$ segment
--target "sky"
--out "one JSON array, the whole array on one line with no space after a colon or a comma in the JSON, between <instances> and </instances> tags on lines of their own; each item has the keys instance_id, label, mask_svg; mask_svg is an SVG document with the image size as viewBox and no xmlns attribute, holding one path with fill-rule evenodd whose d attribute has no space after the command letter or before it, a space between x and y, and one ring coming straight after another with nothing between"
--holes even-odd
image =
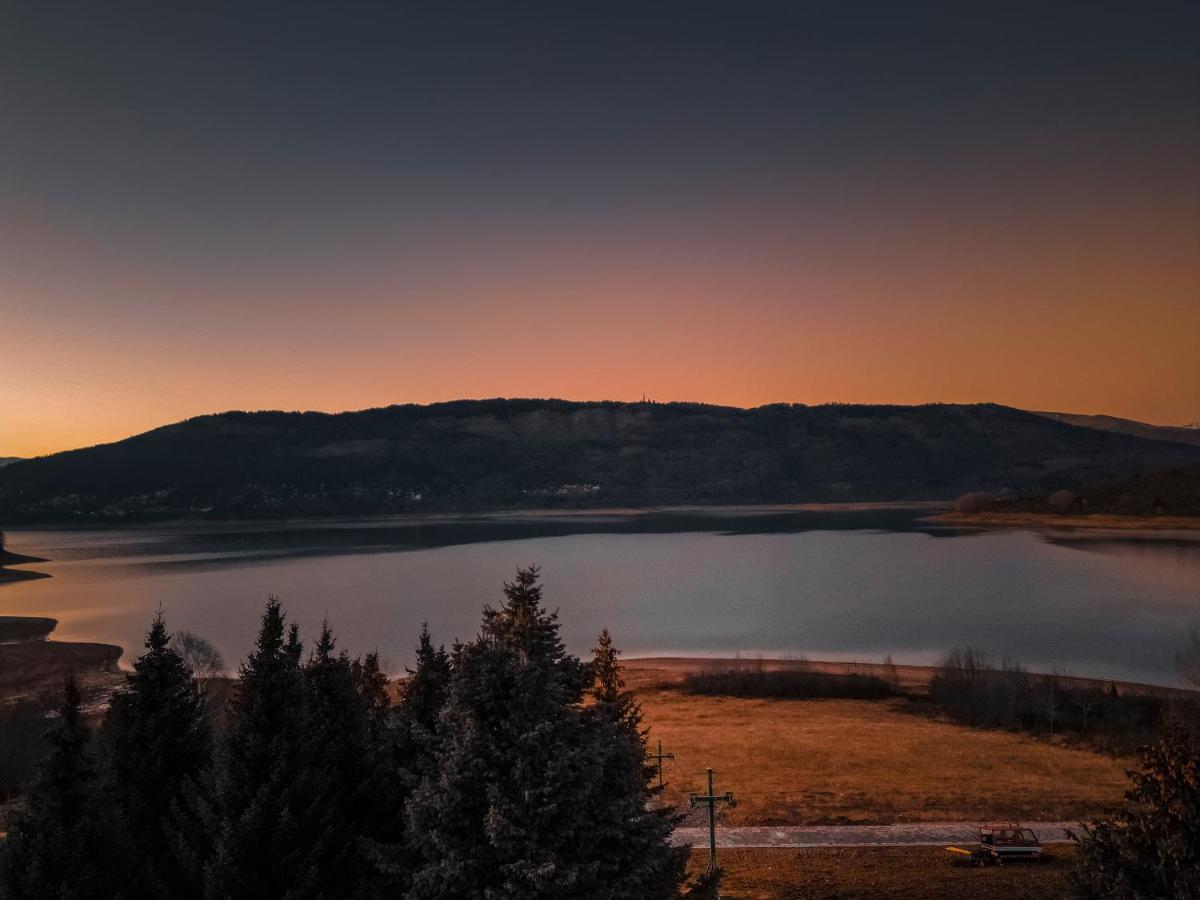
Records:
<instances>
[{"instance_id":1,"label":"sky","mask_svg":"<svg viewBox=\"0 0 1200 900\"><path fill-rule=\"evenodd\" d=\"M348 409L469 397L692 400L744 406L775 402L998 402L1026 408L1118 415L1168 425L1200 420L1200 5L1189 3L651 2L126 2L0 1L0 455L35 455L117 439L189 416L230 409Z\"/></svg>"}]
</instances>

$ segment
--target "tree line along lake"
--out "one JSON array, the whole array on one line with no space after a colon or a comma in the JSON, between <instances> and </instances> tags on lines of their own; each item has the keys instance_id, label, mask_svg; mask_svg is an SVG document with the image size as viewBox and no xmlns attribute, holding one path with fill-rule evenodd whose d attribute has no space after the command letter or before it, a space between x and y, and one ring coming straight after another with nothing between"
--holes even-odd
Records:
<instances>
[{"instance_id":1,"label":"tree line along lake","mask_svg":"<svg viewBox=\"0 0 1200 900\"><path fill-rule=\"evenodd\" d=\"M609 627L626 655L777 656L932 664L953 646L972 645L1042 671L1178 685L1174 662L1190 620L1200 615L1200 532L974 530L943 527L923 520L931 510L920 505L892 506L727 508L539 514L533 513L288 522L173 523L133 527L9 529L10 550L48 559L28 567L53 576L0 585L0 614L57 618L56 639L120 643L132 657L156 608L162 604L170 626L210 638L232 666L246 653L265 598L276 594L309 636L328 614L343 646L354 653L377 649L397 672L409 662L421 622L427 622L439 642L474 636L483 604L497 602L501 584L520 565L541 565L548 605L561 610L568 649L585 654L602 627Z\"/></svg>"}]
</instances>

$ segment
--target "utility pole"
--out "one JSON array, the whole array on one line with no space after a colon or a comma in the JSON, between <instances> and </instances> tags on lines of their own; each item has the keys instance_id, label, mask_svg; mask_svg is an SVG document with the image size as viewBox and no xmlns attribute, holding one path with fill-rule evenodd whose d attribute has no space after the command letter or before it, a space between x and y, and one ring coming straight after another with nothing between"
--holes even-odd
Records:
<instances>
[{"instance_id":1,"label":"utility pole","mask_svg":"<svg viewBox=\"0 0 1200 900\"><path fill-rule=\"evenodd\" d=\"M706 795L692 794L690 798L690 806L694 807L700 804L707 804L708 811L710 842L710 853L709 872L714 871L717 867L716 838L716 803L724 803L732 806L736 804L732 793L728 791L721 795L715 795L714 790L712 768L707 768L707 774L708 790Z\"/></svg>"},{"instance_id":2,"label":"utility pole","mask_svg":"<svg viewBox=\"0 0 1200 900\"><path fill-rule=\"evenodd\" d=\"M660 796L664 788L663 771L663 759L669 759L674 761L675 757L673 753L663 753L662 740L658 739L658 750L657 754L648 754L648 759L653 759L657 761L658 780L658 789Z\"/></svg>"}]
</instances>

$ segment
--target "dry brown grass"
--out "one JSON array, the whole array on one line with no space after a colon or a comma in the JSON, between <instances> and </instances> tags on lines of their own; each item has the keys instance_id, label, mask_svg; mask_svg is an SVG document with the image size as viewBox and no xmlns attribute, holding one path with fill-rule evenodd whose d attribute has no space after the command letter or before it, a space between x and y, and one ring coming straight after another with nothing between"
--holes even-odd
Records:
<instances>
[{"instance_id":1,"label":"dry brown grass","mask_svg":"<svg viewBox=\"0 0 1200 900\"><path fill-rule=\"evenodd\" d=\"M80 643L40 640L0 645L0 703L61 691L65 679L69 673L74 673L87 694L104 692L122 683L123 679L116 666L123 650L116 646L94 643Z\"/></svg>"},{"instance_id":2,"label":"dry brown grass","mask_svg":"<svg viewBox=\"0 0 1200 900\"><path fill-rule=\"evenodd\" d=\"M1052 848L1053 859L1039 864L1028 863L986 868L959 868L952 866L949 854L938 848L853 848L798 850L722 850L718 859L725 873L721 895L729 900L941 900L1057 900L1067 895L1067 880L1074 848L1059 845ZM707 852L693 852L691 872L698 872L707 862Z\"/></svg>"},{"instance_id":3,"label":"dry brown grass","mask_svg":"<svg viewBox=\"0 0 1200 900\"><path fill-rule=\"evenodd\" d=\"M706 766L716 769L718 791L733 790L739 803L722 817L729 824L875 823L1001 819L1066 820L1097 813L1121 800L1131 762L1011 733L974 729L906 710L910 701L774 700L685 695L667 686L679 673L629 668L625 676L641 702L652 743L660 738L677 759L666 767L668 801L686 803L687 792L701 790Z\"/></svg>"}]
</instances>

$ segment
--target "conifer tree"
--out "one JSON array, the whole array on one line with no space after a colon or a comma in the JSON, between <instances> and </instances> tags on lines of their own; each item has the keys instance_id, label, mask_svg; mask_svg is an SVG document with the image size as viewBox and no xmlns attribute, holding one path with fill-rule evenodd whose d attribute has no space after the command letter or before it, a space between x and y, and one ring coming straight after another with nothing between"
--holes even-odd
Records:
<instances>
[{"instance_id":1,"label":"conifer tree","mask_svg":"<svg viewBox=\"0 0 1200 900\"><path fill-rule=\"evenodd\" d=\"M415 745L413 749L425 755L433 753L438 720L445 703L450 681L451 667L450 658L443 645L435 648L426 622L422 627L416 652L416 664L414 669L407 670L409 674L397 712L400 722L408 728Z\"/></svg>"},{"instance_id":2,"label":"conifer tree","mask_svg":"<svg viewBox=\"0 0 1200 900\"><path fill-rule=\"evenodd\" d=\"M351 665L351 672L357 690L367 711L369 729L372 742L377 743L381 741L387 724L391 707L391 702L388 690L388 680L382 669L378 652L373 651L360 658L356 658Z\"/></svg>"},{"instance_id":3,"label":"conifer tree","mask_svg":"<svg viewBox=\"0 0 1200 900\"><path fill-rule=\"evenodd\" d=\"M678 818L670 809L652 806L654 769L648 765L645 735L641 727L641 711L631 692L625 689L618 661L619 654L607 629L603 630L593 651L593 705L584 713L602 773L597 794L589 803L594 824L593 839L590 846L599 867L599 877L613 900L648 900L675 897L686 867L687 849L670 846L670 838Z\"/></svg>"},{"instance_id":4,"label":"conifer tree","mask_svg":"<svg viewBox=\"0 0 1200 900\"><path fill-rule=\"evenodd\" d=\"M436 776L421 783L410 806L411 838L423 857L409 896L418 900L471 897L520 898L599 898L612 896L600 880L600 867L589 847L594 831L592 801L600 795L598 758L581 715L587 668L563 648L556 615L544 610L537 568L519 570L515 581L504 585L505 602L497 609L485 608L479 638L457 649L446 704L438 723L439 758Z\"/></svg>"},{"instance_id":5,"label":"conifer tree","mask_svg":"<svg viewBox=\"0 0 1200 900\"><path fill-rule=\"evenodd\" d=\"M255 648L241 667L224 739L220 745L211 790L211 813L201 807L194 815L215 827L211 856L205 867L205 893L208 898L319 897L319 867L334 836L328 808L322 805L322 775L307 764L308 698L299 664L300 644L297 627L288 628L286 641L284 615L277 598L267 602Z\"/></svg>"},{"instance_id":6,"label":"conifer tree","mask_svg":"<svg viewBox=\"0 0 1200 900\"><path fill-rule=\"evenodd\" d=\"M131 858L131 894L158 897L171 895L182 874L172 861L165 824L172 804L179 798L185 779L197 779L208 762L211 742L203 700L187 666L172 647L160 609L145 639L146 652L134 662L134 672L127 677L127 689L113 697L103 731L105 754L105 779L109 795L125 820Z\"/></svg>"},{"instance_id":7,"label":"conifer tree","mask_svg":"<svg viewBox=\"0 0 1200 900\"><path fill-rule=\"evenodd\" d=\"M384 885L394 894L407 889L412 871L419 860L406 838L406 810L411 798L421 782L435 776L438 758L437 723L444 704L450 675L450 660L443 646L435 648L426 623L422 628L416 652L416 668L409 669L403 692L380 743L383 752L381 773L375 784L384 808L392 814L380 816L378 829L369 845L371 857Z\"/></svg>"},{"instance_id":8,"label":"conifer tree","mask_svg":"<svg viewBox=\"0 0 1200 900\"><path fill-rule=\"evenodd\" d=\"M304 671L309 701L307 743L304 764L312 774L316 795L310 815L320 812L326 823L318 846L321 856L311 860L316 863L321 895L353 898L366 891L371 869L364 840L375 835L388 811L381 808L380 770L370 742L370 726L367 705L358 689L349 658L345 653L336 653L333 633L327 619Z\"/></svg>"},{"instance_id":9,"label":"conifer tree","mask_svg":"<svg viewBox=\"0 0 1200 900\"><path fill-rule=\"evenodd\" d=\"M1200 897L1200 739L1194 731L1177 722L1167 722L1160 740L1143 751L1143 771L1132 773L1133 785L1126 795L1126 803L1113 818L1088 827L1080 840L1079 862L1072 881L1077 896L1091 900L1151 900Z\"/></svg>"},{"instance_id":10,"label":"conifer tree","mask_svg":"<svg viewBox=\"0 0 1200 900\"><path fill-rule=\"evenodd\" d=\"M55 721L46 734L49 752L39 768L38 777L28 797L28 812L20 817L6 839L0 843L0 895L9 900L87 900L121 896L120 872L114 872L112 853L117 811L96 808L97 772L90 745L91 735L81 708L81 694L73 676L66 683Z\"/></svg>"}]
</instances>

